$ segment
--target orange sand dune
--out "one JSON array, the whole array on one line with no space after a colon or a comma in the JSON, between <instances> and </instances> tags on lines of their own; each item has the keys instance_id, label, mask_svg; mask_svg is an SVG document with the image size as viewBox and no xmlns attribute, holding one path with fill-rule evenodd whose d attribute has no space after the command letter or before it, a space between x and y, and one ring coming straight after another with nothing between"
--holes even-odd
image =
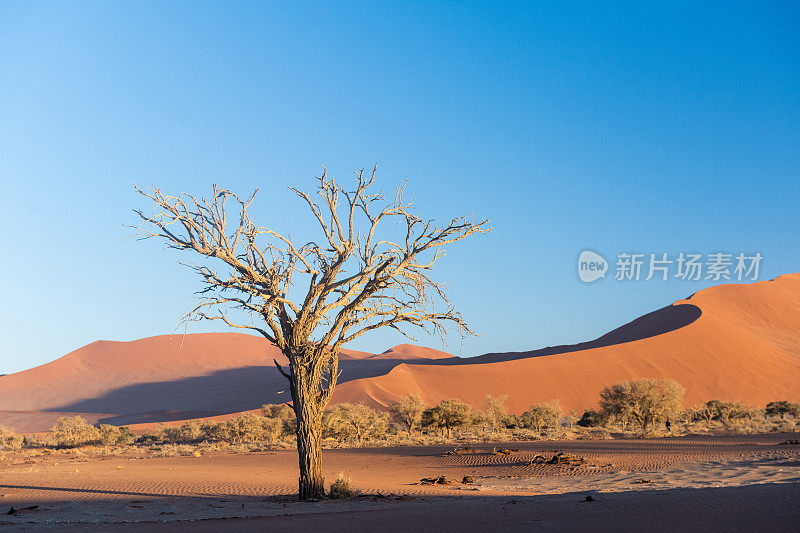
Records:
<instances>
[{"instance_id":1,"label":"orange sand dune","mask_svg":"<svg viewBox=\"0 0 800 533\"><path fill-rule=\"evenodd\" d=\"M371 356L372 359L380 358L387 359L403 359L407 360L414 359L429 359L429 360L454 358L454 356L445 352L430 348L417 346L409 344L401 344L390 349L380 354Z\"/></svg>"},{"instance_id":2,"label":"orange sand dune","mask_svg":"<svg viewBox=\"0 0 800 533\"><path fill-rule=\"evenodd\" d=\"M168 421L220 415L259 408L262 404L288 401L287 383L274 367L273 358L284 365L288 362L279 350L260 337L236 333L199 334L158 336L130 342L97 341L47 364L0 378L0 424L14 427L19 431L42 431L48 429L58 416L80 414L92 422L127 424ZM406 345L396 357L390 352L378 355L344 349L341 359L342 381L384 374L403 360L424 357L451 357L441 352Z\"/></svg>"},{"instance_id":3,"label":"orange sand dune","mask_svg":"<svg viewBox=\"0 0 800 533\"><path fill-rule=\"evenodd\" d=\"M800 274L789 274L767 283L719 285L639 318L595 340L570 346L557 346L526 352L499 353L464 359L434 349L400 345L378 355L345 350L340 367L343 373L333 401L366 402L382 408L406 393L419 393L427 404L458 396L480 407L486 394L507 394L509 408L520 413L532 403L559 399L564 407L578 410L595 406L601 387L636 377L671 377L686 386L688 406L715 398L757 405L778 399L800 400ZM272 365L273 357L285 364L285 358L262 338L237 333L158 336L131 342L98 341L45 365L0 378L0 424L15 426L19 432L47 430L55 416L80 412L93 423L136 424L220 416L259 408L264 403L287 402L286 381Z\"/></svg>"},{"instance_id":4,"label":"orange sand dune","mask_svg":"<svg viewBox=\"0 0 800 533\"><path fill-rule=\"evenodd\" d=\"M777 399L800 400L800 274L788 274L774 280L748 284L728 284L709 288L671 306L641 318L595 341L581 345L509 354L493 354L476 358L477 365L465 360L444 360L439 364L400 364L385 375L345 383L336 390L335 401L366 401L380 408L408 393L418 393L426 403L433 404L445 398L459 397L477 406L482 405L485 394L507 394L510 409L519 413L533 403L558 399L564 408L581 410L596 405L600 388L620 381L643 377L673 377L687 389L686 404L690 405L716 398L758 406Z\"/></svg>"}]
</instances>

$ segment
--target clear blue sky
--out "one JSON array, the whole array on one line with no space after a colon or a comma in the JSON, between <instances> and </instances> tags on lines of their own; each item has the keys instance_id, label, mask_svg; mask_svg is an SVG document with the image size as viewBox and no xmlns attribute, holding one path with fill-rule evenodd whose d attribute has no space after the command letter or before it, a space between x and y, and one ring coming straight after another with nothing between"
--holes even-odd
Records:
<instances>
[{"instance_id":1,"label":"clear blue sky","mask_svg":"<svg viewBox=\"0 0 800 533\"><path fill-rule=\"evenodd\" d=\"M452 337L447 349L465 356L589 340L631 319L713 284L709 281L579 282L575 265L578 252L589 247L611 259L619 252L760 252L764 257L762 279L799 270L800 171L800 9L792 2L629 3L625 4L458 2L316 3L218 2L25 2L0 2L0 200L4 221L0 285L2 289L0 374L44 363L97 339L126 340L172 332L198 281L156 244L126 240L133 208L145 206L131 186L156 184L168 192L205 193L215 181L238 191L262 190L253 213L259 222L291 233L307 229L307 219L286 185L309 189L324 163L338 178L378 161L384 191L405 179L422 215L439 219L474 211L492 221L496 233L452 248L437 276L452 283L452 299L481 336L462 343ZM403 341L395 333L381 332L363 338L352 347L378 352ZM192 331L225 331L222 325L202 325ZM439 341L422 337L419 343L441 348Z\"/></svg>"}]
</instances>

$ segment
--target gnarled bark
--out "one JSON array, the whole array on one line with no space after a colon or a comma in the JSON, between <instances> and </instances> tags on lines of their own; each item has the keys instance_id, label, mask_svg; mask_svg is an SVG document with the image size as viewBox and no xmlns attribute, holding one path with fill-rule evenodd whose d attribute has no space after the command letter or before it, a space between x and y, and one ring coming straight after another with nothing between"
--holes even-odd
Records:
<instances>
[{"instance_id":1,"label":"gnarled bark","mask_svg":"<svg viewBox=\"0 0 800 533\"><path fill-rule=\"evenodd\" d=\"M297 424L296 434L300 476L299 477L299 495L301 500L311 500L323 498L325 494L321 455L322 417L325 406L318 390L320 380L309 374L307 366L300 363L291 363L290 368L290 387ZM295 362L313 360L313 354L301 354L293 356L290 360ZM335 383L329 383L329 387L335 387Z\"/></svg>"},{"instance_id":2,"label":"gnarled bark","mask_svg":"<svg viewBox=\"0 0 800 533\"><path fill-rule=\"evenodd\" d=\"M321 415L311 408L309 404L296 403L297 429L296 433L299 462L299 495L301 500L319 499L324 497L325 493L322 471L321 444Z\"/></svg>"}]
</instances>

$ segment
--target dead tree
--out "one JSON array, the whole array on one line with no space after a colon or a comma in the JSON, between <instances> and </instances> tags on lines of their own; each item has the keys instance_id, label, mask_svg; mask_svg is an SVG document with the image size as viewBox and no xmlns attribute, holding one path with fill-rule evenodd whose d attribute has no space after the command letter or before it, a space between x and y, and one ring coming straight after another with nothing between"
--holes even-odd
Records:
<instances>
[{"instance_id":1,"label":"dead tree","mask_svg":"<svg viewBox=\"0 0 800 533\"><path fill-rule=\"evenodd\" d=\"M203 263L188 264L203 282L198 305L186 313L182 320L220 320L232 327L254 330L280 349L290 362L287 370L274 361L281 374L289 381L292 404L297 420L297 443L300 470L299 494L302 501L324 497L320 450L323 412L334 391L338 376L338 357L342 346L368 331L383 327L391 327L410 337L405 327L412 326L443 335L449 323L463 336L472 332L448 299L444 285L432 280L428 274L444 253L443 247L469 236L490 231L486 221L476 222L473 218L459 217L441 225L421 219L411 211L411 202L404 199L402 186L391 201L370 190L375 180L375 169L370 173L356 172L355 190L345 190L324 172L318 179L316 198L290 187L304 201L322 231L322 239L302 244L295 243L288 235L254 224L248 212L256 193L244 198L215 185L210 200L189 195L168 196L155 187L136 190L155 204L157 211L150 215L135 209L141 220L135 227L140 238L161 238L168 247L205 256ZM249 316L249 322L230 315L231 308L242 310L237 316Z\"/></svg>"}]
</instances>

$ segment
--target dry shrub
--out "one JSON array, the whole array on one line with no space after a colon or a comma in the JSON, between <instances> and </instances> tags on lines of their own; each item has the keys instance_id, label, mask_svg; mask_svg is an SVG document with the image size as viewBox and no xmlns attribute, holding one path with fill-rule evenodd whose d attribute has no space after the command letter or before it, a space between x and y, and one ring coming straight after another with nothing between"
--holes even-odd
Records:
<instances>
[{"instance_id":1,"label":"dry shrub","mask_svg":"<svg viewBox=\"0 0 800 533\"><path fill-rule=\"evenodd\" d=\"M441 429L450 437L452 429L463 428L467 428L472 425L475 418L472 407L458 399L449 399L441 402L433 408L427 409L423 412L422 423L423 427Z\"/></svg>"},{"instance_id":2,"label":"dry shrub","mask_svg":"<svg viewBox=\"0 0 800 533\"><path fill-rule=\"evenodd\" d=\"M511 433L513 437L517 440L542 440L542 433L528 428L519 427L514 429Z\"/></svg>"},{"instance_id":3,"label":"dry shrub","mask_svg":"<svg viewBox=\"0 0 800 533\"><path fill-rule=\"evenodd\" d=\"M775 431L780 432L793 432L797 431L797 422L789 420L779 420L776 425Z\"/></svg>"},{"instance_id":4,"label":"dry shrub","mask_svg":"<svg viewBox=\"0 0 800 533\"><path fill-rule=\"evenodd\" d=\"M117 426L102 424L97 426L100 436L100 443L104 445L115 445L120 444L127 445L133 443L136 438L127 426Z\"/></svg>"},{"instance_id":5,"label":"dry shrub","mask_svg":"<svg viewBox=\"0 0 800 533\"><path fill-rule=\"evenodd\" d=\"M385 434L388 427L388 414L380 413L362 404L339 403L325 412L324 421L324 429L326 437L331 437L341 440L350 440L355 439L360 445L365 439L372 438Z\"/></svg>"},{"instance_id":6,"label":"dry shrub","mask_svg":"<svg viewBox=\"0 0 800 533\"><path fill-rule=\"evenodd\" d=\"M499 428L503 428L508 426L510 419L506 405L507 395L502 395L496 396L486 395L485 398L484 410L482 414L482 418L486 426L492 433L496 432Z\"/></svg>"},{"instance_id":7,"label":"dry shrub","mask_svg":"<svg viewBox=\"0 0 800 533\"><path fill-rule=\"evenodd\" d=\"M196 449L194 446L183 444L166 444L152 451L158 457L172 457L180 455L181 456L194 456Z\"/></svg>"},{"instance_id":8,"label":"dry shrub","mask_svg":"<svg viewBox=\"0 0 800 533\"><path fill-rule=\"evenodd\" d=\"M101 436L100 429L90 424L83 418L79 416L73 417L63 417L59 418L49 432L49 440L52 445L63 448L71 448L99 443Z\"/></svg>"},{"instance_id":9,"label":"dry shrub","mask_svg":"<svg viewBox=\"0 0 800 533\"><path fill-rule=\"evenodd\" d=\"M165 443L176 444L183 444L194 443L202 439L203 435L203 428L201 424L198 420L190 420L179 426L174 426L170 427L166 426L160 429L160 440Z\"/></svg>"},{"instance_id":10,"label":"dry shrub","mask_svg":"<svg viewBox=\"0 0 800 533\"><path fill-rule=\"evenodd\" d=\"M204 441L196 445L196 449L202 454L212 452L243 453L247 453L255 451L264 451L264 448L259 447L257 444L243 444L241 443L235 444L225 441L216 442L208 441Z\"/></svg>"},{"instance_id":11,"label":"dry shrub","mask_svg":"<svg viewBox=\"0 0 800 533\"><path fill-rule=\"evenodd\" d=\"M556 428L561 416L561 408L556 400L552 400L545 404L541 404L533 405L517 419L522 427L535 429L537 432L541 432L543 428Z\"/></svg>"},{"instance_id":12,"label":"dry shrub","mask_svg":"<svg viewBox=\"0 0 800 533\"><path fill-rule=\"evenodd\" d=\"M390 405L389 409L394 418L410 435L415 429L419 429L425 407L418 394L409 394L398 401Z\"/></svg>"},{"instance_id":13,"label":"dry shrub","mask_svg":"<svg viewBox=\"0 0 800 533\"><path fill-rule=\"evenodd\" d=\"M604 421L602 415L595 410L591 409L584 412L580 419L575 423L581 427L597 427L603 424Z\"/></svg>"},{"instance_id":14,"label":"dry shrub","mask_svg":"<svg viewBox=\"0 0 800 533\"><path fill-rule=\"evenodd\" d=\"M675 381L670 379L639 379L623 382L603 389L600 394L601 398L600 404L603 416L610 420L621 422L624 431L626 424L631 424L639 427L646 434L656 423L673 418L680 412L685 389Z\"/></svg>"},{"instance_id":15,"label":"dry shrub","mask_svg":"<svg viewBox=\"0 0 800 533\"><path fill-rule=\"evenodd\" d=\"M49 438L49 434L44 435L28 435L24 436L23 441L23 447L30 448L34 448L48 446Z\"/></svg>"},{"instance_id":16,"label":"dry shrub","mask_svg":"<svg viewBox=\"0 0 800 533\"><path fill-rule=\"evenodd\" d=\"M775 401L767 404L766 409L766 415L771 416L779 416L783 420L787 414L795 418L800 418L800 404L784 401Z\"/></svg>"},{"instance_id":17,"label":"dry shrub","mask_svg":"<svg viewBox=\"0 0 800 533\"><path fill-rule=\"evenodd\" d=\"M282 437L295 434L297 426L296 420L296 416L293 409L286 404L266 404L262 406L262 415L267 418L276 419L280 421L282 426Z\"/></svg>"},{"instance_id":18,"label":"dry shrub","mask_svg":"<svg viewBox=\"0 0 800 533\"><path fill-rule=\"evenodd\" d=\"M18 450L22 447L24 440L22 436L17 434L12 428L8 428L4 426L0 426L0 449Z\"/></svg>"},{"instance_id":19,"label":"dry shrub","mask_svg":"<svg viewBox=\"0 0 800 533\"><path fill-rule=\"evenodd\" d=\"M710 411L713 420L718 420L726 427L730 427L732 422L750 417L749 411L738 403L732 402L728 402L717 400L711 400L705 404L705 410Z\"/></svg>"},{"instance_id":20,"label":"dry shrub","mask_svg":"<svg viewBox=\"0 0 800 533\"><path fill-rule=\"evenodd\" d=\"M232 439L230 427L227 421L223 421L221 422L210 422L203 424L201 428L202 432L202 437L201 442L230 443Z\"/></svg>"},{"instance_id":21,"label":"dry shrub","mask_svg":"<svg viewBox=\"0 0 800 533\"><path fill-rule=\"evenodd\" d=\"M268 418L250 413L246 413L226 422L228 441L235 443L273 443L283 434L283 425L280 419L272 418Z\"/></svg>"},{"instance_id":22,"label":"dry shrub","mask_svg":"<svg viewBox=\"0 0 800 533\"><path fill-rule=\"evenodd\" d=\"M351 498L360 495L361 491L352 487L351 482L351 478L345 477L343 473L339 473L335 482L330 485L329 497L333 499Z\"/></svg>"},{"instance_id":23,"label":"dry shrub","mask_svg":"<svg viewBox=\"0 0 800 533\"><path fill-rule=\"evenodd\" d=\"M100 457L118 456L126 452L126 448L114 447L103 447L96 450L95 454Z\"/></svg>"},{"instance_id":24,"label":"dry shrub","mask_svg":"<svg viewBox=\"0 0 800 533\"><path fill-rule=\"evenodd\" d=\"M235 418L218 422L205 422L198 420L190 420L179 426L170 427L165 425L159 426L152 432L142 436L136 441L142 443L150 442L168 444L196 444L203 443L232 444L257 443L275 444L284 433L286 426L285 421L278 418L268 418L251 413L245 413ZM223 445L216 448L222 449Z\"/></svg>"},{"instance_id":25,"label":"dry shrub","mask_svg":"<svg viewBox=\"0 0 800 533\"><path fill-rule=\"evenodd\" d=\"M604 440L613 438L611 435L611 430L603 426L588 428L577 426L570 432L569 438L576 440Z\"/></svg>"},{"instance_id":26,"label":"dry shrub","mask_svg":"<svg viewBox=\"0 0 800 533\"><path fill-rule=\"evenodd\" d=\"M165 431L170 428L166 423L162 422L156 424L152 430L145 432L135 439L135 443L140 444L146 443L150 443L163 442Z\"/></svg>"}]
</instances>

